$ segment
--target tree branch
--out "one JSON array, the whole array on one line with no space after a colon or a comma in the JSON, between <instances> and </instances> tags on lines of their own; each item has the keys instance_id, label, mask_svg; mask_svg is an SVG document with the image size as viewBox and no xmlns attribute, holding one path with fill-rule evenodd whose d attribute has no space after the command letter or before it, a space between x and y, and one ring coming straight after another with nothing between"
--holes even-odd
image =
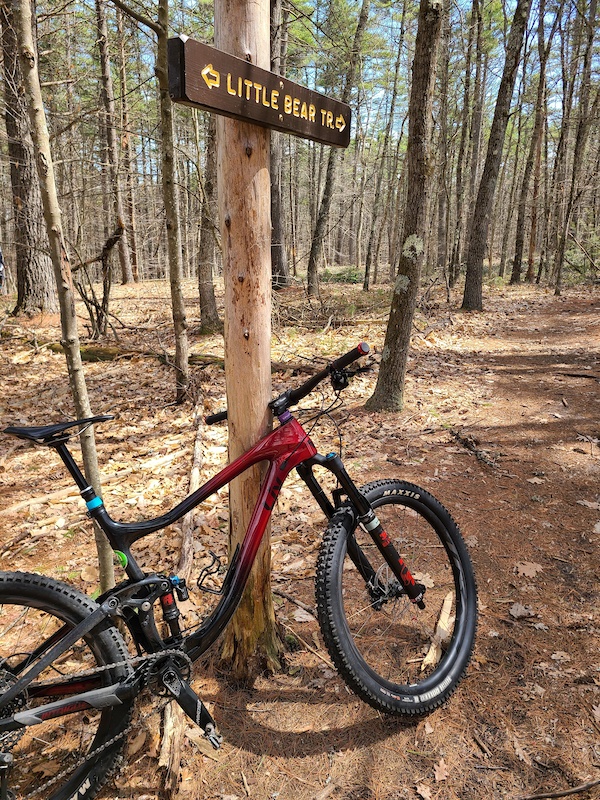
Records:
<instances>
[{"instance_id":1,"label":"tree branch","mask_svg":"<svg viewBox=\"0 0 600 800\"><path fill-rule=\"evenodd\" d=\"M541 800L547 798L559 798L573 795L585 792L594 787L600 784L600 779L565 790L518 797L518 800Z\"/></svg>"},{"instance_id":2,"label":"tree branch","mask_svg":"<svg viewBox=\"0 0 600 800\"><path fill-rule=\"evenodd\" d=\"M144 26L148 27L155 32L157 36L165 35L166 32L163 29L161 25L133 9L121 0L111 0L111 2L126 14L134 19Z\"/></svg>"}]
</instances>

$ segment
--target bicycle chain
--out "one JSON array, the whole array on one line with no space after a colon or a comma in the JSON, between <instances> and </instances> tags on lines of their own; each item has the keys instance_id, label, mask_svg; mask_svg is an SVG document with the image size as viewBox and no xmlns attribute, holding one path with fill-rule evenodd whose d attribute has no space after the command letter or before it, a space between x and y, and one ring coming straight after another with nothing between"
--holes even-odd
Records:
<instances>
[{"instance_id":1,"label":"bicycle chain","mask_svg":"<svg viewBox=\"0 0 600 800\"><path fill-rule=\"evenodd\" d=\"M40 786L36 787L33 791L23 796L21 800L29 800L44 791L76 770L81 764L96 757L113 746L117 742L123 739L153 715L162 711L173 698L168 696L163 702L133 721L121 732L88 753L72 766L54 776ZM165 657L176 656L184 659L191 671L192 662L186 654L177 649L169 649L142 656L138 656L120 662L116 662L68 676L72 678L79 678L86 677L124 666L133 666L148 661L147 674L151 668L152 664ZM54 683L55 681L40 682L35 686L41 686Z\"/></svg>"}]
</instances>

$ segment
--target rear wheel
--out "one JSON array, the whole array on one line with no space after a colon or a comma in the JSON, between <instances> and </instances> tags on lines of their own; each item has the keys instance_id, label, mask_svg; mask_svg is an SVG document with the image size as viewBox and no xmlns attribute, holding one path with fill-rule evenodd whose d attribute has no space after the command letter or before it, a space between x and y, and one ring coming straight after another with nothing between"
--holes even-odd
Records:
<instances>
[{"instance_id":1,"label":"rear wheel","mask_svg":"<svg viewBox=\"0 0 600 800\"><path fill-rule=\"evenodd\" d=\"M470 558L457 526L446 509L425 490L404 481L384 480L367 485L362 490L417 583L425 587L423 611L410 601L371 538L356 522L352 509L342 508L331 519L320 550L316 579L317 606L322 633L329 652L338 670L348 685L369 704L387 713L414 715L426 713L443 703L452 693L463 676L473 649L477 615L476 585ZM369 562L370 569L358 565L357 551Z\"/></svg>"},{"instance_id":2,"label":"rear wheel","mask_svg":"<svg viewBox=\"0 0 600 800\"><path fill-rule=\"evenodd\" d=\"M99 709L90 709L52 719L14 731L0 733L0 752L12 752L14 761L9 778L9 787L18 800L31 796L48 800L92 800L118 763L130 717L131 703ZM48 650L48 641L60 631L59 637L78 624L97 607L89 598L67 585L46 577L33 574L0 572L0 696ZM65 685L62 697L110 685L129 674L128 655L121 634L107 621L61 655L6 707L0 710L0 719L61 699L60 684ZM79 674L95 671L86 677Z\"/></svg>"}]
</instances>

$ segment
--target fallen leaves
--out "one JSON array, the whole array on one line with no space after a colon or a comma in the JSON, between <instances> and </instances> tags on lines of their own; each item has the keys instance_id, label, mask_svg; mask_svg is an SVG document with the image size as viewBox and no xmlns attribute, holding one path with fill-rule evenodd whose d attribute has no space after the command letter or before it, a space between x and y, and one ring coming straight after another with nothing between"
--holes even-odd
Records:
<instances>
[{"instance_id":1,"label":"fallen leaves","mask_svg":"<svg viewBox=\"0 0 600 800\"><path fill-rule=\"evenodd\" d=\"M520 576L534 578L539 572L543 571L543 567L539 563L525 562L518 562L515 567L516 573Z\"/></svg>"},{"instance_id":2,"label":"fallen leaves","mask_svg":"<svg viewBox=\"0 0 600 800\"><path fill-rule=\"evenodd\" d=\"M524 750L516 736L513 739L513 744L516 756L521 761L529 765L533 764L531 758Z\"/></svg>"},{"instance_id":3,"label":"fallen leaves","mask_svg":"<svg viewBox=\"0 0 600 800\"><path fill-rule=\"evenodd\" d=\"M533 616L535 614L530 607L523 605L519 602L515 602L510 608L509 613L513 618L517 619L521 619Z\"/></svg>"},{"instance_id":4,"label":"fallen leaves","mask_svg":"<svg viewBox=\"0 0 600 800\"><path fill-rule=\"evenodd\" d=\"M449 776L450 772L448 767L443 757L442 757L439 762L435 765L434 770L434 775L436 782L440 782L446 780Z\"/></svg>"}]
</instances>

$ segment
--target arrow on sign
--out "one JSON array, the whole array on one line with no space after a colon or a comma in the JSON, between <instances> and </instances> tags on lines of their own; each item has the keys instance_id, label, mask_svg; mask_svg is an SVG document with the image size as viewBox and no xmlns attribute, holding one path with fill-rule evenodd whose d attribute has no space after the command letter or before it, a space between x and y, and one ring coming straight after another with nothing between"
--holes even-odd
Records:
<instances>
[{"instance_id":1,"label":"arrow on sign","mask_svg":"<svg viewBox=\"0 0 600 800\"><path fill-rule=\"evenodd\" d=\"M209 88L219 88L220 84L220 74L218 71L214 70L212 64L209 64L203 69L201 73L204 80Z\"/></svg>"},{"instance_id":2,"label":"arrow on sign","mask_svg":"<svg viewBox=\"0 0 600 800\"><path fill-rule=\"evenodd\" d=\"M346 125L345 118L341 115L339 115L336 119L336 120L335 124L337 129L341 132L345 129Z\"/></svg>"}]
</instances>

